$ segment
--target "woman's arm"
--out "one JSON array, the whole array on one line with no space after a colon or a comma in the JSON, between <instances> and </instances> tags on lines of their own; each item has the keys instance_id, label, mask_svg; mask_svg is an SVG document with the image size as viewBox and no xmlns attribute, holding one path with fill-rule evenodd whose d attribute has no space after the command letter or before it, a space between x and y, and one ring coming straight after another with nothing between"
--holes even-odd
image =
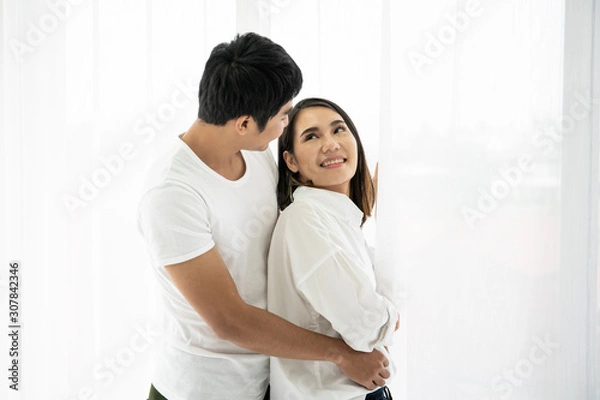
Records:
<instances>
[{"instance_id":1,"label":"woman's arm","mask_svg":"<svg viewBox=\"0 0 600 400\"><path fill-rule=\"evenodd\" d=\"M358 351L372 351L375 347L390 345L399 320L398 312L388 299L376 292L375 287L371 283L373 278L369 276L369 269L360 264L360 260L343 251L338 251L330 256L320 265L313 269L303 280L298 282L297 289L311 306L321 315L330 322L334 330L338 332L349 346Z\"/></svg>"}]
</instances>

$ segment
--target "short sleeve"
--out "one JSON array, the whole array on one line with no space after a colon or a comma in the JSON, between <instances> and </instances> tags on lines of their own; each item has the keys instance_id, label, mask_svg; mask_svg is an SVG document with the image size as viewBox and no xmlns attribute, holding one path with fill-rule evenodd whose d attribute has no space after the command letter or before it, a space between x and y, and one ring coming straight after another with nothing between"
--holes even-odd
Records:
<instances>
[{"instance_id":1,"label":"short sleeve","mask_svg":"<svg viewBox=\"0 0 600 400\"><path fill-rule=\"evenodd\" d=\"M215 244L212 235L207 205L199 194L184 186L172 185L165 185L152 189L144 194L140 202L138 210L138 228L143 237L152 258L157 265L163 266L180 263L196 257L210 250Z\"/></svg>"}]
</instances>

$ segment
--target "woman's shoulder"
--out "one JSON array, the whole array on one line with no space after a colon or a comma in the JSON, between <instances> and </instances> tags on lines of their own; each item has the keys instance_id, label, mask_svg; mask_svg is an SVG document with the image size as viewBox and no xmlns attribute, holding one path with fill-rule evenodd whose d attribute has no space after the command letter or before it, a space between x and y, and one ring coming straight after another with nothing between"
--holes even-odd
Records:
<instances>
[{"instance_id":1,"label":"woman's shoulder","mask_svg":"<svg viewBox=\"0 0 600 400\"><path fill-rule=\"evenodd\" d=\"M311 257L318 257L314 264L319 260L322 260L323 254L329 254L333 251L336 240L332 235L332 224L327 215L323 215L315 204L310 203L298 200L289 205L280 215L275 227L272 239L271 244L276 243L281 248L286 248L288 252L292 251L297 255L302 254L304 258L309 256L304 253L310 248Z\"/></svg>"},{"instance_id":2,"label":"woman's shoulder","mask_svg":"<svg viewBox=\"0 0 600 400\"><path fill-rule=\"evenodd\" d=\"M328 216L319 207L317 203L306 201L306 199L296 199L287 207L283 210L279 218L278 223L283 225L290 229L297 229L300 227L321 227L327 225Z\"/></svg>"},{"instance_id":3,"label":"woman's shoulder","mask_svg":"<svg viewBox=\"0 0 600 400\"><path fill-rule=\"evenodd\" d=\"M315 204L312 204L309 202L301 200L295 200L288 206L283 210L280 216L280 219L284 219L296 221L300 221L306 218L315 218L318 213L318 209Z\"/></svg>"}]
</instances>

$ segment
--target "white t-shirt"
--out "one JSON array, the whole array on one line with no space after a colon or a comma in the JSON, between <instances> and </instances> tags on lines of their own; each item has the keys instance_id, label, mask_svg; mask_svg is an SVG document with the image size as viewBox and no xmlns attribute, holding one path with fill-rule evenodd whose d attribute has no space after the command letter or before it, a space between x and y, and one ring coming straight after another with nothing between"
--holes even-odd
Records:
<instances>
[{"instance_id":1,"label":"white t-shirt","mask_svg":"<svg viewBox=\"0 0 600 400\"><path fill-rule=\"evenodd\" d=\"M215 246L227 266L244 302L266 310L266 264L271 233L277 217L276 190L276 165L270 149L260 152L242 151L246 166L244 177L232 182L210 168L179 138L173 150L151 170L138 210L138 226L149 250L151 263L159 281L163 299L166 343L156 360L156 369L152 383L162 395L171 400L224 399L262 400L268 384L269 356L255 353L218 338L172 283L165 266L186 261L201 255Z\"/></svg>"},{"instance_id":2,"label":"white t-shirt","mask_svg":"<svg viewBox=\"0 0 600 400\"><path fill-rule=\"evenodd\" d=\"M385 351L382 346L390 345L398 316L396 310L390 301L377 293L373 267L360 226L363 213L346 195L331 191L303 186L294 191L294 202L282 212L274 230L268 259L268 310L306 329L332 337L341 338L353 349L368 352L376 348ZM276 399L317 399L354 400L363 399L369 391L348 379L334 363L271 358L271 398Z\"/></svg>"}]
</instances>

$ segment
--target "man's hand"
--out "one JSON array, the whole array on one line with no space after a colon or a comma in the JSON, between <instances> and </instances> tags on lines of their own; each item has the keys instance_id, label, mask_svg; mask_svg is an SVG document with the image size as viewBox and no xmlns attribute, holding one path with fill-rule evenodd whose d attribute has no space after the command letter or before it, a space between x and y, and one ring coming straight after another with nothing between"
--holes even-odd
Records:
<instances>
[{"instance_id":1,"label":"man's hand","mask_svg":"<svg viewBox=\"0 0 600 400\"><path fill-rule=\"evenodd\" d=\"M389 365L389 361L384 354L376 349L369 353L363 352L357 352L350 349L347 353L342 356L336 363L342 372L350 379L368 389L373 390L386 384L385 379L390 378L390 372L386 369Z\"/></svg>"}]
</instances>

